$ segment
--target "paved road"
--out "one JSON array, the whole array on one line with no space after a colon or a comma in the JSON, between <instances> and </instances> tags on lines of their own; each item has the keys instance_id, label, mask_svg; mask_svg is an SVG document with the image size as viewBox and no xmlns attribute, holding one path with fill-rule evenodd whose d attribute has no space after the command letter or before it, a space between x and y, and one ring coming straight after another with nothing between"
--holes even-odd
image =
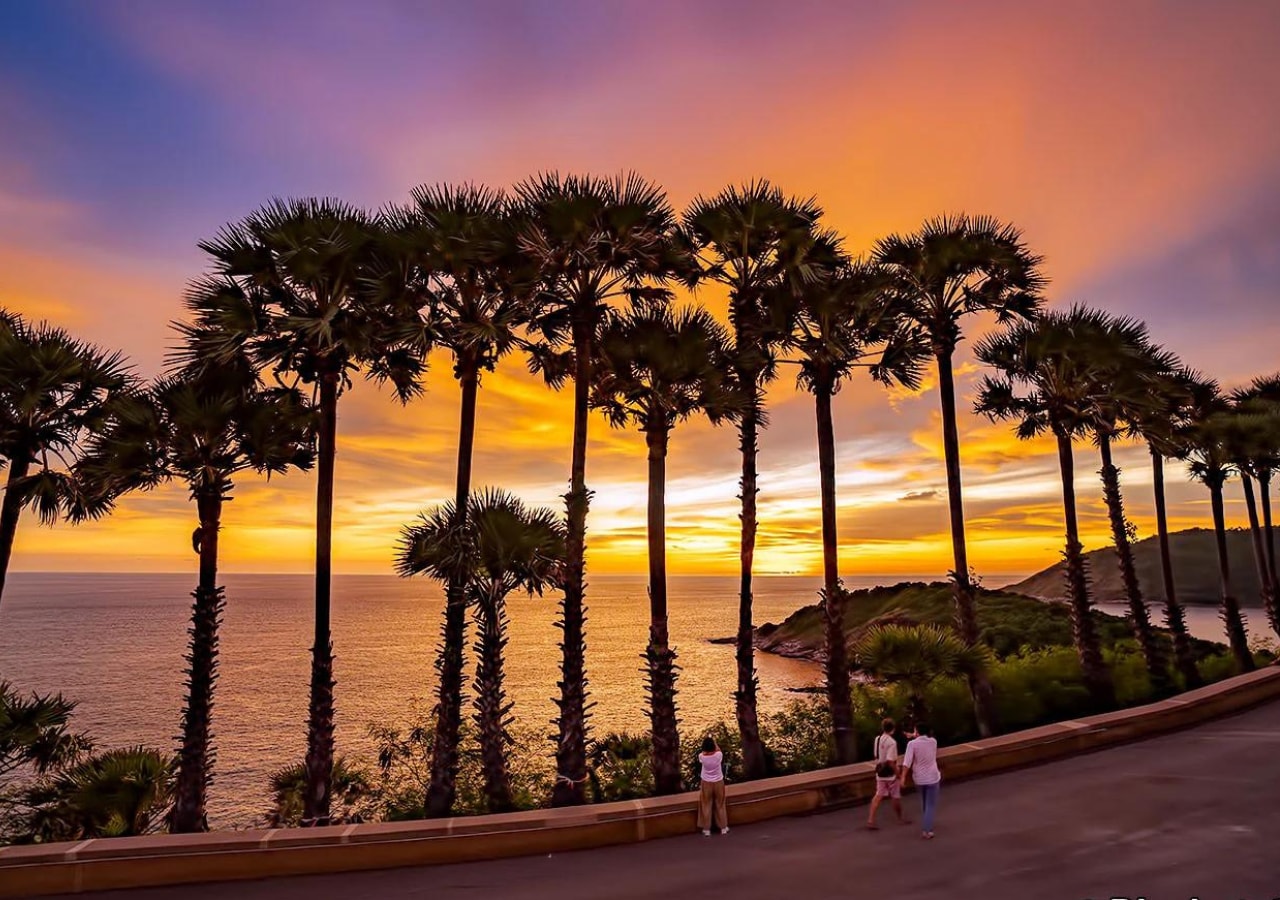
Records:
<instances>
[{"instance_id":1,"label":"paved road","mask_svg":"<svg viewBox=\"0 0 1280 900\"><path fill-rule=\"evenodd\" d=\"M1142 897L1151 900L1269 900L1280 897L1280 702L1185 732L1077 758L942 788L936 840L924 843L913 826L895 826L886 808L881 832L864 832L865 807L748 826L706 839L700 835L601 850L472 864L127 892L141 900L303 900L399 898L526 900L640 900L720 900L867 898L894 900L929 898L1000 900L1074 900ZM96 896L117 900L125 891Z\"/></svg>"}]
</instances>

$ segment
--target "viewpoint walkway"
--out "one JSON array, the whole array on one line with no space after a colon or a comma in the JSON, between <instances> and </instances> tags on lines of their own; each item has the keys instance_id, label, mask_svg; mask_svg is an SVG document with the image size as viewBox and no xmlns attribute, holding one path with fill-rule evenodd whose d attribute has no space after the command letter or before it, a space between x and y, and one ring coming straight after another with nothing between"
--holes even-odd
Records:
<instances>
[{"instance_id":1,"label":"viewpoint walkway","mask_svg":"<svg viewBox=\"0 0 1280 900\"><path fill-rule=\"evenodd\" d=\"M1080 757L944 787L935 841L922 842L915 827L893 825L891 810L882 810L882 831L863 831L866 807L761 823L707 839L699 835L591 851L470 864L84 895L108 900L126 895L144 900L308 900L380 898L502 898L506 900L638 900L642 898L754 900L795 896L809 900L850 897L1075 900L1121 897L1253 900L1280 897L1280 702L1189 730ZM917 813L915 796L906 798L911 814Z\"/></svg>"}]
</instances>

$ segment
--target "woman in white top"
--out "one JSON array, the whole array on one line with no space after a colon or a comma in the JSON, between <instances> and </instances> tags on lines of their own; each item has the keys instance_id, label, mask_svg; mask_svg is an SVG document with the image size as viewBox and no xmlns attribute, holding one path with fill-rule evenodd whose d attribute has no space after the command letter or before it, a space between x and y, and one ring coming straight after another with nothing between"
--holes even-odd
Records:
<instances>
[{"instance_id":1,"label":"woman in white top","mask_svg":"<svg viewBox=\"0 0 1280 900\"><path fill-rule=\"evenodd\" d=\"M713 823L713 810L715 819L719 823L721 834L727 834L729 830L727 816L725 788L722 764L723 754L712 737L706 736L699 757L701 769L701 779L698 818L698 827L704 835L709 837Z\"/></svg>"},{"instance_id":2,"label":"woman in white top","mask_svg":"<svg viewBox=\"0 0 1280 900\"><path fill-rule=\"evenodd\" d=\"M931 840L934 836L933 825L940 789L941 775L937 760L937 745L931 726L921 722L917 728L918 736L908 743L901 766L901 779L904 786L909 771L920 795L922 802L922 838Z\"/></svg>"},{"instance_id":3,"label":"woman in white top","mask_svg":"<svg viewBox=\"0 0 1280 900\"><path fill-rule=\"evenodd\" d=\"M897 762L898 754L894 734L896 727L893 718L885 718L882 722L882 732L875 738L874 749L876 788L869 810L867 825L868 830L878 830L876 819L877 810L884 798L889 798L900 824L908 824L910 820L904 817L901 801L901 794Z\"/></svg>"}]
</instances>

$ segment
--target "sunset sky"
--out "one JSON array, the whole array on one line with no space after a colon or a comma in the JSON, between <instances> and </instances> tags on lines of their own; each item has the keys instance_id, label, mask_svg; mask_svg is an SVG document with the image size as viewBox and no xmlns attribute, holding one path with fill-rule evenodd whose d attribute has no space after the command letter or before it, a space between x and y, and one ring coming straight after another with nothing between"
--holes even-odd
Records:
<instances>
[{"instance_id":1,"label":"sunset sky","mask_svg":"<svg viewBox=\"0 0 1280 900\"><path fill-rule=\"evenodd\" d=\"M1280 367L1280 60L1280 4L1267 2L1060 3L584 2L67 2L0 2L0 306L56 322L95 342L125 351L147 377L160 372L184 283L205 266L195 243L273 196L335 195L372 208L404 198L417 183L472 180L503 187L541 169L610 173L632 168L665 185L676 207L732 182L767 176L794 194L816 195L853 250L945 210L989 213L1017 224L1046 261L1052 305L1083 302L1148 320L1156 339L1229 387ZM851 574L943 574L950 566L937 396L932 378L918 394L891 393L860 378L836 398L842 571ZM403 409L373 386L359 382L340 407L335 552L338 572L387 572L399 526L452 494L459 398L446 355L435 356L426 397ZM1063 535L1056 461L1043 443L1025 443L966 412L981 371L963 350L959 379L970 557L979 574L1030 572L1056 560ZM572 396L547 391L514 356L482 383L474 478L549 505L567 488ZM192 509L177 486L126 499L108 522L43 529L31 518L18 532L14 569L191 570ZM771 426L761 440L759 572L818 572L818 489L813 402L784 377L769 393ZM737 565L736 435L697 422L676 429L669 468L669 563L674 572L732 573ZM590 568L600 573L644 570L644 441L594 418L588 463ZM224 519L224 568L233 571L306 571L312 563L314 478L294 475L267 484L245 477ZM1079 446L1077 461L1086 547L1108 543L1091 447ZM1128 503L1142 536L1152 531L1147 455L1136 445L1121 452ZM1172 470L1173 526L1208 526L1206 497ZM722 316L723 297L700 298Z\"/></svg>"}]
</instances>

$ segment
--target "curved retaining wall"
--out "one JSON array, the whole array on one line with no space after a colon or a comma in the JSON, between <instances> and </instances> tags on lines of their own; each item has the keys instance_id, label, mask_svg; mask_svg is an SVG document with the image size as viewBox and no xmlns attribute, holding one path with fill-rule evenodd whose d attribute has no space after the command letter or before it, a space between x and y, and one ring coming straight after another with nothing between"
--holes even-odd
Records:
<instances>
[{"instance_id":1,"label":"curved retaining wall","mask_svg":"<svg viewBox=\"0 0 1280 900\"><path fill-rule=\"evenodd\" d=\"M689 834L695 829L696 794L678 796L500 815L409 822L88 840L81 842L0 848L0 898L152 886L461 862L576 850ZM1190 726L1280 697L1280 667L1270 667L1150 705L1050 725L943 749L939 757L949 781L1030 765ZM729 816L735 826L869 799L875 788L871 763L854 765L728 786Z\"/></svg>"}]
</instances>

